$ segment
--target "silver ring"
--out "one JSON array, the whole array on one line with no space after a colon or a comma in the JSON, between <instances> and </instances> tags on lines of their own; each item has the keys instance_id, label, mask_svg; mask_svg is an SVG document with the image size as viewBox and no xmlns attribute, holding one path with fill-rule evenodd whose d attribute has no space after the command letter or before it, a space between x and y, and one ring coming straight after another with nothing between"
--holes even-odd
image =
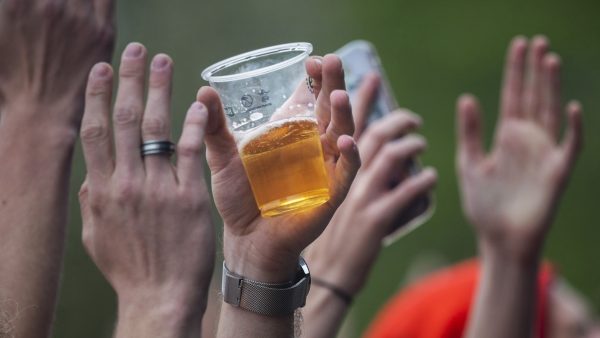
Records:
<instances>
[{"instance_id":1,"label":"silver ring","mask_svg":"<svg viewBox=\"0 0 600 338\"><path fill-rule=\"evenodd\" d=\"M141 148L141 153L142 157L150 155L154 155L165 154L172 155L175 151L175 144L169 141L154 140L150 140L142 143Z\"/></svg>"}]
</instances>

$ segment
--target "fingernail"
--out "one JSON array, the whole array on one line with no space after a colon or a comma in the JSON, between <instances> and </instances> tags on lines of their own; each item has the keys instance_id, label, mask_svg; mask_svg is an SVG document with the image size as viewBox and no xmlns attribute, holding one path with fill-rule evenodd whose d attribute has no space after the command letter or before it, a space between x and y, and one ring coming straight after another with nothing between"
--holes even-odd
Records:
<instances>
[{"instance_id":1,"label":"fingernail","mask_svg":"<svg viewBox=\"0 0 600 338\"><path fill-rule=\"evenodd\" d=\"M125 56L131 58L135 58L140 57L143 51L143 49L141 45L137 43L131 43L126 47Z\"/></svg>"},{"instance_id":2,"label":"fingernail","mask_svg":"<svg viewBox=\"0 0 600 338\"><path fill-rule=\"evenodd\" d=\"M108 65L101 63L96 65L95 65L93 69L93 74L95 77L99 77L102 78L108 76L109 72L110 72L110 68Z\"/></svg>"},{"instance_id":3,"label":"fingernail","mask_svg":"<svg viewBox=\"0 0 600 338\"><path fill-rule=\"evenodd\" d=\"M157 55L153 60L152 65L152 69L159 70L164 68L168 65L169 61L169 60L166 56L162 55Z\"/></svg>"},{"instance_id":4,"label":"fingernail","mask_svg":"<svg viewBox=\"0 0 600 338\"><path fill-rule=\"evenodd\" d=\"M191 109L198 111L202 111L206 110L206 108L204 104L200 102L197 101L192 104Z\"/></svg>"},{"instance_id":5,"label":"fingernail","mask_svg":"<svg viewBox=\"0 0 600 338\"><path fill-rule=\"evenodd\" d=\"M323 63L321 58L317 57L313 58L314 62L318 64L318 65L322 65L322 63Z\"/></svg>"}]
</instances>

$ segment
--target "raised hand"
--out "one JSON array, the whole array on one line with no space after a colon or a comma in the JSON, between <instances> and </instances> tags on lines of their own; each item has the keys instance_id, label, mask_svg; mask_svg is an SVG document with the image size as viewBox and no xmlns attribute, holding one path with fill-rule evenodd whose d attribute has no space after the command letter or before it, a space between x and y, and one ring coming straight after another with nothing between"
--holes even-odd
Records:
<instances>
[{"instance_id":1,"label":"raised hand","mask_svg":"<svg viewBox=\"0 0 600 338\"><path fill-rule=\"evenodd\" d=\"M499 337L529 338L533 330L536 280L544 240L553 220L559 201L580 149L582 141L581 106L575 101L566 106L567 126L562 142L558 140L561 121L560 81L559 77L560 61L558 55L548 52L548 43L546 37L538 36L528 45L526 38L518 37L512 41L507 57L499 118L492 150L486 155L482 145L482 125L479 105L471 95L463 95L457 103L458 145L457 161L464 213L476 230L482 266L482 273L467 330L467 337Z\"/></svg>"},{"instance_id":2,"label":"raised hand","mask_svg":"<svg viewBox=\"0 0 600 338\"><path fill-rule=\"evenodd\" d=\"M393 112L367 127L366 122L377 94L378 82L377 76L368 76L361 84L353 110L356 127L355 137L359 136L358 145L362 161L362 165L345 200L339 208L323 233L307 250L305 256L310 267L313 278L313 285L304 315L305 322L303 333L311 337L331 337L336 335L352 299L363 287L382 247L382 240L389 232L390 228L399 215L406 211L412 201L431 190L436 181L436 172L430 168L424 170L416 176L410 176L408 163L425 149L426 142L421 136L408 135L421 125L421 119L413 113L402 109Z\"/></svg>"},{"instance_id":3,"label":"raised hand","mask_svg":"<svg viewBox=\"0 0 600 338\"><path fill-rule=\"evenodd\" d=\"M548 52L548 43L545 37L535 37L527 54L527 40L519 37L514 39L508 52L500 113L492 150L486 155L482 145L482 125L479 105L474 97L464 94L457 103L458 119L458 147L457 162L464 210L469 220L474 226L481 240L486 243L500 246L509 253L520 256L527 256L539 252L544 238L551 224L561 195L573 167L582 143L581 110L579 103L572 102L566 106L567 127L563 140L559 143L559 133L562 119L560 92L560 58L556 54Z\"/></svg>"},{"instance_id":4,"label":"raised hand","mask_svg":"<svg viewBox=\"0 0 600 338\"><path fill-rule=\"evenodd\" d=\"M307 72L318 84L316 111L329 185L330 200L315 208L299 213L270 218L261 217L255 201L239 155L234 137L228 129L219 96L211 87L200 88L197 98L209 108L209 118L206 135L207 157L212 177L212 189L215 202L224 222L224 251L225 261L229 270L248 279L270 283L284 283L294 279L300 253L319 236L344 198L360 165L358 150L351 136L354 130L349 99L344 90L344 77L340 59L332 55L321 58L312 58L307 63ZM273 317L264 316L223 304L219 326L218 337L292 337L294 330L294 320L292 315Z\"/></svg>"},{"instance_id":5,"label":"raised hand","mask_svg":"<svg viewBox=\"0 0 600 338\"><path fill-rule=\"evenodd\" d=\"M206 136L207 158L212 175L212 186L216 205L225 223L224 238L225 250L225 259L230 270L246 277L268 282L278 282L290 280L294 274L300 252L322 232L336 209L344 198L360 164L358 151L351 136L354 131L351 109L347 94L343 90L344 86L342 65L337 57L330 55L322 59L322 65L314 59L309 60L307 67L311 75L318 76L322 73L322 89L317 98L317 112L327 172L329 177L331 198L327 203L305 212L272 218L262 218L257 207L232 135L227 128L222 106L217 93L212 88L206 87L201 88L198 94L198 101L203 103L209 108L209 119Z\"/></svg>"},{"instance_id":6,"label":"raised hand","mask_svg":"<svg viewBox=\"0 0 600 338\"><path fill-rule=\"evenodd\" d=\"M0 95L0 99L6 106L2 113L11 114L2 118L26 119L46 127L61 126L78 127L81 120L84 87L87 74L95 62L111 60L115 34L114 21L114 0L79 0L75 1L41 0L24 1L20 0L6 0L0 6Z\"/></svg>"},{"instance_id":7,"label":"raised hand","mask_svg":"<svg viewBox=\"0 0 600 338\"><path fill-rule=\"evenodd\" d=\"M88 174L79 194L83 219L83 243L93 260L115 290L118 297L119 315L116 337L198 337L214 263L215 247L214 228L211 222L209 197L203 177L202 150L208 111L201 103L195 102L188 111L177 148L177 166L172 165L168 154L140 155L141 141L170 140L170 120L171 82L173 67L171 59L163 54L155 55L150 68L148 98L144 108L143 100L146 56L145 47L133 42L124 51L121 63L119 85L111 126L110 121L112 82L112 68L103 62L94 67L89 77L81 135Z\"/></svg>"},{"instance_id":8,"label":"raised hand","mask_svg":"<svg viewBox=\"0 0 600 338\"><path fill-rule=\"evenodd\" d=\"M67 223L71 162L83 111L82 107L86 76L93 64L110 58L114 41L114 0L2 0L0 4L0 157L0 255L0 313L7 313L8 327L6 335L20 337L44 337L50 335L61 271Z\"/></svg>"}]
</instances>

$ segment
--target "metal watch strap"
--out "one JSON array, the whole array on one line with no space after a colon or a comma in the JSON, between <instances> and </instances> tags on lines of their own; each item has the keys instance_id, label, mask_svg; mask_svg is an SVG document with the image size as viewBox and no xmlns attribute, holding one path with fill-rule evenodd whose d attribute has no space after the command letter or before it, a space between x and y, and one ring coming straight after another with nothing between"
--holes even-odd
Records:
<instances>
[{"instance_id":1,"label":"metal watch strap","mask_svg":"<svg viewBox=\"0 0 600 338\"><path fill-rule=\"evenodd\" d=\"M303 259L301 258L299 273L296 280L287 283L279 284L267 283L246 279L228 270L224 261L223 265L222 290L225 303L259 314L269 316L274 316L287 315L294 312L296 309L304 306L310 287L310 275Z\"/></svg>"}]
</instances>

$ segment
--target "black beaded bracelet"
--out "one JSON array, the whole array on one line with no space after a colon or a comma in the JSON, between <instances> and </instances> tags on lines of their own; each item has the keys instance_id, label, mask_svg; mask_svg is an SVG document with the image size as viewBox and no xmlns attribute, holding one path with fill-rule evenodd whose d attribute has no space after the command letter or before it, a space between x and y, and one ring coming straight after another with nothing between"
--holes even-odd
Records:
<instances>
[{"instance_id":1,"label":"black beaded bracelet","mask_svg":"<svg viewBox=\"0 0 600 338\"><path fill-rule=\"evenodd\" d=\"M319 286L325 288L329 290L338 297L342 300L348 305L350 305L351 304L353 300L353 296L336 286L330 283L312 276L311 279L311 283L314 285Z\"/></svg>"}]
</instances>

